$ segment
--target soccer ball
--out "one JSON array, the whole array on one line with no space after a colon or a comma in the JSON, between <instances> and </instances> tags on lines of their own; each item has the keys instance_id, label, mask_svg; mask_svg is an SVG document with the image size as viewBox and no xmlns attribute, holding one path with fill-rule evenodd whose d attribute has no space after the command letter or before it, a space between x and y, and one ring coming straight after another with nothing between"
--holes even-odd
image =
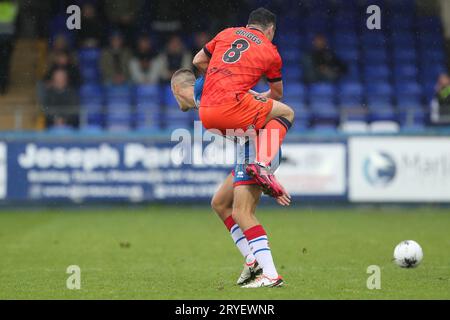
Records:
<instances>
[{"instance_id":1,"label":"soccer ball","mask_svg":"<svg viewBox=\"0 0 450 320\"><path fill-rule=\"evenodd\" d=\"M423 257L423 252L421 246L416 242L412 240L405 240L400 243L395 247L394 254L394 260L397 265L403 268L412 268L417 267L420 263Z\"/></svg>"}]
</instances>

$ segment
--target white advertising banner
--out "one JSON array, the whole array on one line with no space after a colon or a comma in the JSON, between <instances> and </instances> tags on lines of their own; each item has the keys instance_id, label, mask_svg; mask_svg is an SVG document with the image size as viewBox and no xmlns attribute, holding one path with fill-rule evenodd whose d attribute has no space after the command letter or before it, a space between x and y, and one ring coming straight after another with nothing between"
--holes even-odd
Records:
<instances>
[{"instance_id":1,"label":"white advertising banner","mask_svg":"<svg viewBox=\"0 0 450 320\"><path fill-rule=\"evenodd\" d=\"M360 202L450 202L450 137L354 137L349 139L349 201Z\"/></svg>"},{"instance_id":2,"label":"white advertising banner","mask_svg":"<svg viewBox=\"0 0 450 320\"><path fill-rule=\"evenodd\" d=\"M300 196L304 195L309 196L343 196L346 191L346 183L345 179L346 175L345 160L346 154L345 145L337 143L313 143L293 144L289 143L282 147L282 163L276 173L277 177L290 194Z\"/></svg>"},{"instance_id":3,"label":"white advertising banner","mask_svg":"<svg viewBox=\"0 0 450 320\"><path fill-rule=\"evenodd\" d=\"M6 144L2 142L0 142L0 199L4 199L6 198L7 186L7 151Z\"/></svg>"}]
</instances>

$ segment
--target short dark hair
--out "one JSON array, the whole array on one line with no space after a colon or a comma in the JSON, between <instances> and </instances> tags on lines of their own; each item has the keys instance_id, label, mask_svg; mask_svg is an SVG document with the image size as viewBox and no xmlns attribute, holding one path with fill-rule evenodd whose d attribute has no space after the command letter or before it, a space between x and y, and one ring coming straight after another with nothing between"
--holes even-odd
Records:
<instances>
[{"instance_id":1,"label":"short dark hair","mask_svg":"<svg viewBox=\"0 0 450 320\"><path fill-rule=\"evenodd\" d=\"M268 28L271 24L276 25L276 15L270 11L262 7L259 8L255 10L254 10L250 13L248 21L248 25L258 25L264 28Z\"/></svg>"}]
</instances>

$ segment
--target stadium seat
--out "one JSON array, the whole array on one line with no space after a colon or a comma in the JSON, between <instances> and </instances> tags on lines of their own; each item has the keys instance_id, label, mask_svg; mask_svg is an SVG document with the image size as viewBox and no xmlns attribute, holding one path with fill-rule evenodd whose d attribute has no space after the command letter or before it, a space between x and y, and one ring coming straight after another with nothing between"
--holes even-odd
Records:
<instances>
[{"instance_id":1,"label":"stadium seat","mask_svg":"<svg viewBox=\"0 0 450 320\"><path fill-rule=\"evenodd\" d=\"M360 106L363 100L363 89L362 85L358 82L343 82L339 87L337 96L339 103L341 107L349 107Z\"/></svg>"},{"instance_id":2,"label":"stadium seat","mask_svg":"<svg viewBox=\"0 0 450 320\"><path fill-rule=\"evenodd\" d=\"M352 134L359 133L367 133L369 130L369 125L364 121L344 121L346 122L342 122L339 128L343 132Z\"/></svg>"},{"instance_id":3,"label":"stadium seat","mask_svg":"<svg viewBox=\"0 0 450 320\"><path fill-rule=\"evenodd\" d=\"M396 85L395 92L397 96L400 101L402 100L411 101L420 101L422 97L422 87L416 82L401 82Z\"/></svg>"},{"instance_id":4,"label":"stadium seat","mask_svg":"<svg viewBox=\"0 0 450 320\"><path fill-rule=\"evenodd\" d=\"M96 48L84 48L79 50L78 54L78 58L80 63L80 65L91 65L97 66L100 56L100 49Z\"/></svg>"},{"instance_id":5,"label":"stadium seat","mask_svg":"<svg viewBox=\"0 0 450 320\"><path fill-rule=\"evenodd\" d=\"M287 82L284 86L284 95L285 99L291 99L304 100L306 95L306 91L304 85L300 82L296 82L292 81L294 82Z\"/></svg>"},{"instance_id":6,"label":"stadium seat","mask_svg":"<svg viewBox=\"0 0 450 320\"><path fill-rule=\"evenodd\" d=\"M108 103L118 103L127 104L131 103L131 90L130 86L126 85L110 85L105 87L106 95L106 99Z\"/></svg>"},{"instance_id":7,"label":"stadium seat","mask_svg":"<svg viewBox=\"0 0 450 320\"><path fill-rule=\"evenodd\" d=\"M423 129L427 121L427 114L422 110L408 110L404 111L400 111L399 114L399 120L402 127L402 129L415 130L419 130Z\"/></svg>"},{"instance_id":8,"label":"stadium seat","mask_svg":"<svg viewBox=\"0 0 450 320\"><path fill-rule=\"evenodd\" d=\"M423 31L426 33L431 34L442 34L442 24L441 19L437 16L423 16L418 18L417 25L418 30Z\"/></svg>"},{"instance_id":9,"label":"stadium seat","mask_svg":"<svg viewBox=\"0 0 450 320\"><path fill-rule=\"evenodd\" d=\"M324 83L319 83L311 84L309 88L309 94L311 98L316 97L325 97L323 96L330 97L334 97L335 93L335 86L329 83L323 82Z\"/></svg>"},{"instance_id":10,"label":"stadium seat","mask_svg":"<svg viewBox=\"0 0 450 320\"><path fill-rule=\"evenodd\" d=\"M108 112L106 116L106 125L108 130L113 131L129 131L131 128L131 114L128 105L122 105L122 107L118 108L120 106L114 106L114 109L108 109Z\"/></svg>"},{"instance_id":11,"label":"stadium seat","mask_svg":"<svg viewBox=\"0 0 450 320\"><path fill-rule=\"evenodd\" d=\"M337 47L335 51L338 58L349 64L350 67L354 65L359 61L360 55L359 51L356 47L354 48L345 47L340 49L338 48Z\"/></svg>"},{"instance_id":12,"label":"stadium seat","mask_svg":"<svg viewBox=\"0 0 450 320\"><path fill-rule=\"evenodd\" d=\"M335 106L333 105L328 104L324 103L315 103L310 105L310 109L312 114L312 120L316 123L321 123L325 122L338 124L339 120L339 113Z\"/></svg>"},{"instance_id":13,"label":"stadium seat","mask_svg":"<svg viewBox=\"0 0 450 320\"><path fill-rule=\"evenodd\" d=\"M418 77L418 69L417 67L412 65L405 64L403 65L399 65L395 66L393 75L394 77L394 82L397 83L402 83L406 82L409 83L413 83L417 81Z\"/></svg>"},{"instance_id":14,"label":"stadium seat","mask_svg":"<svg viewBox=\"0 0 450 320\"><path fill-rule=\"evenodd\" d=\"M374 65L371 65L365 66L364 71L364 78L367 83L376 82L386 82L389 80L391 73L390 69L387 65L383 64L379 64L378 66Z\"/></svg>"},{"instance_id":15,"label":"stadium seat","mask_svg":"<svg viewBox=\"0 0 450 320\"><path fill-rule=\"evenodd\" d=\"M415 39L414 35L412 32L400 31L394 30L391 36L391 41L392 46L397 47L408 47L412 48L414 47L416 42Z\"/></svg>"},{"instance_id":16,"label":"stadium seat","mask_svg":"<svg viewBox=\"0 0 450 320\"><path fill-rule=\"evenodd\" d=\"M380 31L371 31L369 32L364 32L361 36L361 42L363 47L369 49L381 49L386 48L387 42L387 41L386 37L384 33Z\"/></svg>"},{"instance_id":17,"label":"stadium seat","mask_svg":"<svg viewBox=\"0 0 450 320\"><path fill-rule=\"evenodd\" d=\"M366 94L369 96L392 96L393 90L392 86L390 84L383 82L379 82L371 81L373 82L368 81L370 82L366 85Z\"/></svg>"},{"instance_id":18,"label":"stadium seat","mask_svg":"<svg viewBox=\"0 0 450 320\"><path fill-rule=\"evenodd\" d=\"M393 52L393 58L395 63L401 62L405 63L406 62L411 63L415 63L417 59L416 49L412 48L395 48Z\"/></svg>"},{"instance_id":19,"label":"stadium seat","mask_svg":"<svg viewBox=\"0 0 450 320\"><path fill-rule=\"evenodd\" d=\"M396 133L400 131L400 127L398 123L394 121L377 121L370 123L369 127L371 132L374 133Z\"/></svg>"},{"instance_id":20,"label":"stadium seat","mask_svg":"<svg viewBox=\"0 0 450 320\"><path fill-rule=\"evenodd\" d=\"M314 125L313 129L315 133L320 134L335 134L336 132L336 125L332 124L323 123L319 123L319 124Z\"/></svg>"},{"instance_id":21,"label":"stadium seat","mask_svg":"<svg viewBox=\"0 0 450 320\"><path fill-rule=\"evenodd\" d=\"M346 109L348 110L342 109L341 110L341 119L345 120L346 121L357 121L366 122L368 119L368 115L365 109L361 108Z\"/></svg>"},{"instance_id":22,"label":"stadium seat","mask_svg":"<svg viewBox=\"0 0 450 320\"><path fill-rule=\"evenodd\" d=\"M80 87L80 98L83 99L102 99L103 97L103 89L100 85L96 84L85 84Z\"/></svg>"},{"instance_id":23,"label":"stadium seat","mask_svg":"<svg viewBox=\"0 0 450 320\"><path fill-rule=\"evenodd\" d=\"M377 106L372 105L371 107L370 105L369 120L370 122L377 121L397 121L397 115L393 108L391 106L391 108L384 106L377 107Z\"/></svg>"},{"instance_id":24,"label":"stadium seat","mask_svg":"<svg viewBox=\"0 0 450 320\"><path fill-rule=\"evenodd\" d=\"M379 48L371 49L365 48L362 53L362 61L364 61L365 65L374 65L383 64L387 63L388 59L387 51L383 48Z\"/></svg>"},{"instance_id":25,"label":"stadium seat","mask_svg":"<svg viewBox=\"0 0 450 320\"><path fill-rule=\"evenodd\" d=\"M334 31L336 32L331 42L333 45L333 47L336 51L339 47L344 52L344 48L348 48L355 49L358 47L359 38L356 32L352 31L347 31L343 33L342 32Z\"/></svg>"},{"instance_id":26,"label":"stadium seat","mask_svg":"<svg viewBox=\"0 0 450 320\"><path fill-rule=\"evenodd\" d=\"M389 20L388 27L392 30L412 30L414 27L414 17L411 15L405 14L407 15L399 14L394 14Z\"/></svg>"},{"instance_id":27,"label":"stadium seat","mask_svg":"<svg viewBox=\"0 0 450 320\"><path fill-rule=\"evenodd\" d=\"M303 77L303 70L300 65L300 62L296 67L292 68L284 68L283 73L283 77L287 82L294 81L300 81Z\"/></svg>"}]
</instances>

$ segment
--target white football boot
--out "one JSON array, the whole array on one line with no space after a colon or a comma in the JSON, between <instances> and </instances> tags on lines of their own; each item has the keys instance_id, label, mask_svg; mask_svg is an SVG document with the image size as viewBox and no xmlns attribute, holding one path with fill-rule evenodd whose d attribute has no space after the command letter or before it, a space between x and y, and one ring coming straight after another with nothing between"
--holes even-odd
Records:
<instances>
[{"instance_id":1,"label":"white football boot","mask_svg":"<svg viewBox=\"0 0 450 320\"><path fill-rule=\"evenodd\" d=\"M262 269L258 264L256 260L256 259L251 260L247 258L244 264L244 268L237 282L238 285L242 285L259 275L262 274Z\"/></svg>"},{"instance_id":2,"label":"white football boot","mask_svg":"<svg viewBox=\"0 0 450 320\"><path fill-rule=\"evenodd\" d=\"M284 282L281 276L276 277L278 278L272 279L268 277L263 274L261 274L247 284L241 287L244 288L251 288L272 287L278 287L283 286Z\"/></svg>"}]
</instances>

